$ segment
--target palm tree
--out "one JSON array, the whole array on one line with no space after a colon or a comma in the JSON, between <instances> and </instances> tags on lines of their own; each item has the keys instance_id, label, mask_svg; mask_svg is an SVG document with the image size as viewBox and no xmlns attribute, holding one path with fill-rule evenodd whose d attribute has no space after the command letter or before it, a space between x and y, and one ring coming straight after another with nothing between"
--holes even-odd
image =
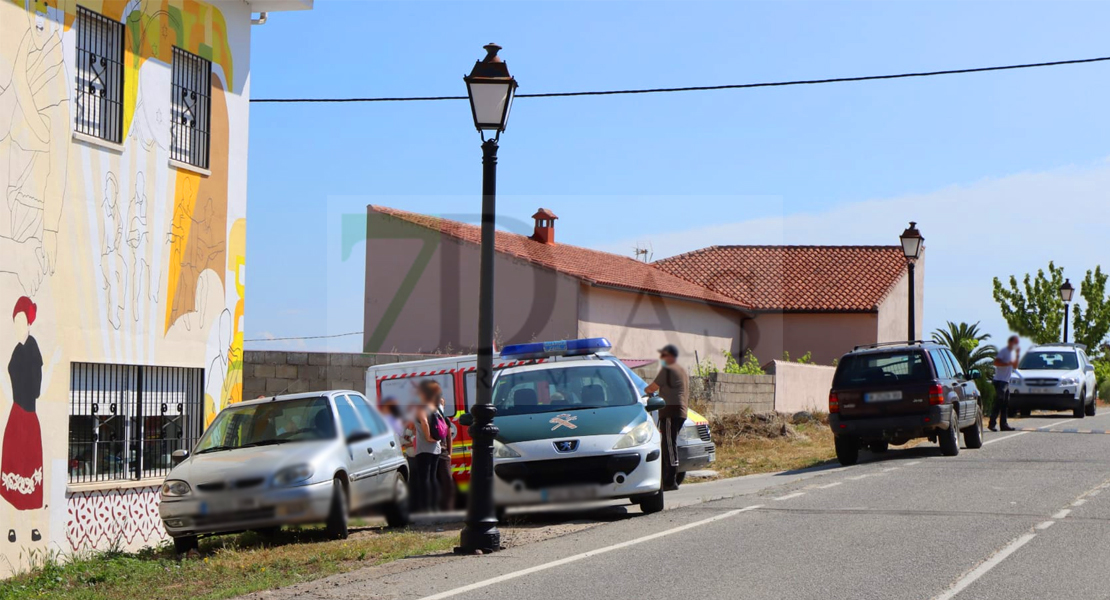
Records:
<instances>
[{"instance_id":1,"label":"palm tree","mask_svg":"<svg viewBox=\"0 0 1110 600\"><path fill-rule=\"evenodd\" d=\"M990 338L990 334L982 334L979 329L979 323L971 324L964 322L957 324L947 321L947 329L939 329L932 333L932 340L937 343L948 347L956 357L962 370L967 373L974 369L984 372L990 371L997 352L997 347L983 343Z\"/></svg>"}]
</instances>

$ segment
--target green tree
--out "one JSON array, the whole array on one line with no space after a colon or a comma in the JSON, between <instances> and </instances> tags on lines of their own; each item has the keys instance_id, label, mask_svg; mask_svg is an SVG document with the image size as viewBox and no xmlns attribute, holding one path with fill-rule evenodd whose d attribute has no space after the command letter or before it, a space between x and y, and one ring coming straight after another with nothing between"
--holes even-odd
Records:
<instances>
[{"instance_id":1,"label":"green tree","mask_svg":"<svg viewBox=\"0 0 1110 600\"><path fill-rule=\"evenodd\" d=\"M1075 342L1085 344L1092 355L1102 354L1101 344L1110 331L1110 299L1107 295L1106 289L1108 276L1102 272L1100 266L1096 266L1094 271L1088 270L1080 289L1080 294L1084 300L1085 306L1076 303L1073 309L1073 316L1074 324L1073 329Z\"/></svg>"},{"instance_id":2,"label":"green tree","mask_svg":"<svg viewBox=\"0 0 1110 600\"><path fill-rule=\"evenodd\" d=\"M991 366L997 353L997 348L993 345L983 343L992 337L979 331L979 323L971 324L964 322L958 324L948 321L946 329L938 329L932 333L932 340L937 343L948 347L956 357L964 373L968 373L974 369L982 371Z\"/></svg>"},{"instance_id":3,"label":"green tree","mask_svg":"<svg viewBox=\"0 0 1110 600\"><path fill-rule=\"evenodd\" d=\"M1064 281L1062 267L1057 267L1051 261L1048 266L1048 275L1042 270L1038 270L1035 280L1027 273L1020 288L1016 276L1009 277L1009 286L1005 287L997 277L993 279L993 297L1000 307L1002 314L1012 331L1039 344L1058 342L1061 338L1064 305L1059 296L1059 289Z\"/></svg>"}]
</instances>

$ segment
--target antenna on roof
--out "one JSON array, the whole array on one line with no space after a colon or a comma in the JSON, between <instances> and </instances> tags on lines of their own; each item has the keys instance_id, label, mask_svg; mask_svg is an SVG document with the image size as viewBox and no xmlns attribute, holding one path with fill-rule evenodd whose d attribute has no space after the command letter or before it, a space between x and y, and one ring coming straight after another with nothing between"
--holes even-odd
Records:
<instances>
[{"instance_id":1,"label":"antenna on roof","mask_svg":"<svg viewBox=\"0 0 1110 600\"><path fill-rule=\"evenodd\" d=\"M654 254L652 244L648 241L645 246L638 243L634 248L634 256L636 259L646 263L652 262Z\"/></svg>"}]
</instances>

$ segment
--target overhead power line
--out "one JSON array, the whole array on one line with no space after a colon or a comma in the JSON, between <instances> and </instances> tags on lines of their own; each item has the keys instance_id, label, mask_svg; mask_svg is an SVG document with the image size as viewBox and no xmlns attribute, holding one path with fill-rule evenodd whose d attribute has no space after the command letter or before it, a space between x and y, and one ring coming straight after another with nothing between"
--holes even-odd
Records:
<instances>
[{"instance_id":1,"label":"overhead power line","mask_svg":"<svg viewBox=\"0 0 1110 600\"><path fill-rule=\"evenodd\" d=\"M307 336L297 337L282 337L268 338L248 339L242 340L245 342L273 342L280 341L303 340L325 339L351 336L358 335L363 335L362 331L330 335Z\"/></svg>"},{"instance_id":2,"label":"overhead power line","mask_svg":"<svg viewBox=\"0 0 1110 600\"><path fill-rule=\"evenodd\" d=\"M535 94L517 94L515 98L543 98L667 93L780 87L915 78L1061 66L1103 62L1110 61L1110 56L1091 58L973 68L848 77L737 84L655 88L591 91L534 93ZM466 100L466 95L450 96L372 97L330 98L252 98L251 103L355 103Z\"/></svg>"}]
</instances>

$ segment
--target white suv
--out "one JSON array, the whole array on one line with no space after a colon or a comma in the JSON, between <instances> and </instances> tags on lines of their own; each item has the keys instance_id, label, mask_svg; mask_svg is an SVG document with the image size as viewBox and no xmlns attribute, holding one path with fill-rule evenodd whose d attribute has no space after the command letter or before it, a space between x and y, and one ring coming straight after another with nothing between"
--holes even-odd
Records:
<instances>
[{"instance_id":1,"label":"white suv","mask_svg":"<svg viewBox=\"0 0 1110 600\"><path fill-rule=\"evenodd\" d=\"M1033 347L1022 358L1011 378L1009 408L1011 415L1019 413L1024 416L1037 409L1052 410L1072 410L1075 417L1094 416L1096 412L1096 380L1093 366L1081 344L1049 344Z\"/></svg>"}]
</instances>

